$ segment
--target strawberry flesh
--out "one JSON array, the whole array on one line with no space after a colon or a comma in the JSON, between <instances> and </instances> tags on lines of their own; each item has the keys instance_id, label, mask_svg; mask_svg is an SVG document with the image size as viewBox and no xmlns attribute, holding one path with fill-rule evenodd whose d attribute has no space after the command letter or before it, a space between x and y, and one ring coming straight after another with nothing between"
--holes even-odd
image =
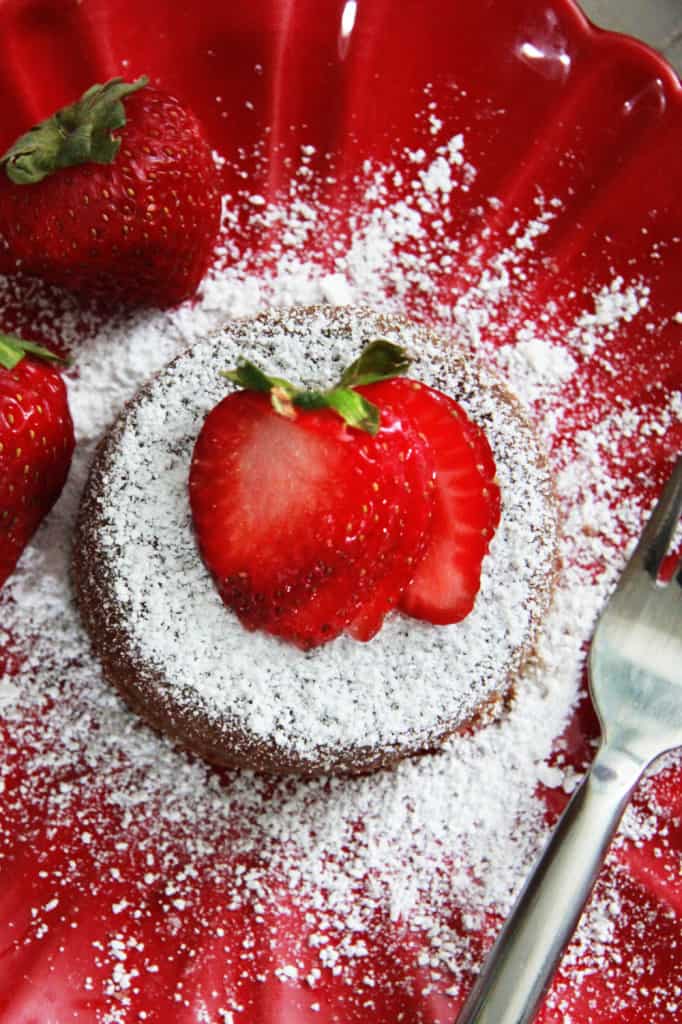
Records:
<instances>
[{"instance_id":1,"label":"strawberry flesh","mask_svg":"<svg viewBox=\"0 0 682 1024\"><path fill-rule=\"evenodd\" d=\"M413 617L440 625L459 622L472 610L480 585L481 566L500 517L500 490L495 478L495 462L488 442L481 428L470 420L460 405L442 392L408 379L395 379L387 383L415 427L424 437L431 452L434 467L433 514L430 539L412 580L400 599L400 609Z\"/></svg>"},{"instance_id":2,"label":"strawberry flesh","mask_svg":"<svg viewBox=\"0 0 682 1024\"><path fill-rule=\"evenodd\" d=\"M401 596L411 581L430 540L432 525L432 494L435 484L432 452L422 436L416 432L412 419L407 415L398 378L358 388L365 397L380 408L383 421L389 416L402 436L401 449L398 453L398 471L395 477L398 492L396 498L401 510L401 554L375 584L371 595L363 601L347 630L354 639L365 642L369 640L381 629L386 614L397 606ZM398 439L393 431L390 435L393 443Z\"/></svg>"}]
</instances>

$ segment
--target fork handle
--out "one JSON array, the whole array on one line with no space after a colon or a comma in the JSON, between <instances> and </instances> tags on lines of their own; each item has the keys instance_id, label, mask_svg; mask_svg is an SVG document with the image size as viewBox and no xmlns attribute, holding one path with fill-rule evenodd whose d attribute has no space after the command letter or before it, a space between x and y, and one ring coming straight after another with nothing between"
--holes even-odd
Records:
<instances>
[{"instance_id":1,"label":"fork handle","mask_svg":"<svg viewBox=\"0 0 682 1024\"><path fill-rule=\"evenodd\" d=\"M629 755L602 743L593 764L565 810L525 885L487 960L459 1017L456 1024L530 1024L551 981L565 948L573 933L598 875L602 862L634 787L647 765Z\"/></svg>"}]
</instances>

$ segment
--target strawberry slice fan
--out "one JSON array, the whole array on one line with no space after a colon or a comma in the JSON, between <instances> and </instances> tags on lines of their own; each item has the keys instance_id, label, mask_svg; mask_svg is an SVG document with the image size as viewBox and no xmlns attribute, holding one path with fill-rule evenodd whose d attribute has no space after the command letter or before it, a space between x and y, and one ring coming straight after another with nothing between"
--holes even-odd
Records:
<instances>
[{"instance_id":1,"label":"strawberry slice fan","mask_svg":"<svg viewBox=\"0 0 682 1024\"><path fill-rule=\"evenodd\" d=\"M581 647L682 442L679 272L682 241L682 94L676 74L642 44L592 28L571 0L395 3L318 1L185 5L99 0L67 7L56 0L0 0L0 152L4 153L0 197L0 375L13 373L13 424L0 404L0 437L27 411L29 377L46 381L59 408L48 448L62 453L44 472L50 491L25 499L33 515L12 552L1 524L0 725L0 1023L11 1024L154 1022L443 1024L453 1021L527 869L592 752L597 725L580 683ZM519 393L548 452L564 523L557 598L538 649L547 669L530 676L507 720L393 769L357 779L283 780L209 767L172 747L123 709L90 657L74 612L68 578L74 519L94 447L136 389L191 343L225 320L272 306L325 302L402 311L466 345ZM682 960L680 956L682 767L673 757L643 784L540 1016L540 1024L664 1024L682 1018ZM6 170L32 125L113 87L128 122L104 117L105 131L121 141L111 163L121 194L61 161L52 178L75 186L51 208L46 181L10 187ZM376 586L376 603L344 611L341 642L369 646L384 613L437 621L438 557L430 564L417 505L407 531L424 573L404 588L404 563L382 548L387 534L371 535L372 552L390 568ZM315 655L311 622L297 606L268 620L303 666ZM469 581L444 579L439 604L451 608ZM404 381L367 384L365 397L379 405ZM416 486L425 474L418 438L405 473ZM18 487L0 448L0 500ZM244 595L225 585L225 596L244 618L256 614ZM499 515L494 496L475 512L487 528ZM262 396L247 393L248 415L262 416ZM69 351L69 368L52 366L51 351ZM162 157L148 141L175 132ZM145 191L157 170L163 202ZM514 587L512 558L500 586ZM160 262L170 238L176 258ZM399 478L384 468L381 485Z\"/></svg>"},{"instance_id":2,"label":"strawberry slice fan","mask_svg":"<svg viewBox=\"0 0 682 1024\"><path fill-rule=\"evenodd\" d=\"M401 379L411 361L402 347L375 338L343 373L339 384L327 390L302 390L246 361L224 375L243 389L224 398L208 415L194 449L189 484L192 515L202 555L224 601L249 629L264 629L307 650L347 632L357 640L369 641L381 628L385 616L395 608L437 626L460 622L472 611L480 585L481 566L500 518L500 494L492 451L483 432L452 398L415 380Z\"/></svg>"}]
</instances>

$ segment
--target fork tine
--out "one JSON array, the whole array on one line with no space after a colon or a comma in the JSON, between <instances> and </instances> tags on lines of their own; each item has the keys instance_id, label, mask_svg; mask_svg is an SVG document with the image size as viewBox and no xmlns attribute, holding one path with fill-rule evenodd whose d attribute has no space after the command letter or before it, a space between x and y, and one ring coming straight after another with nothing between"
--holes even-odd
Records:
<instances>
[{"instance_id":1,"label":"fork tine","mask_svg":"<svg viewBox=\"0 0 682 1024\"><path fill-rule=\"evenodd\" d=\"M629 577L636 573L644 571L655 581L682 513L682 456L680 456L642 533L639 541L624 571L624 577Z\"/></svg>"}]
</instances>

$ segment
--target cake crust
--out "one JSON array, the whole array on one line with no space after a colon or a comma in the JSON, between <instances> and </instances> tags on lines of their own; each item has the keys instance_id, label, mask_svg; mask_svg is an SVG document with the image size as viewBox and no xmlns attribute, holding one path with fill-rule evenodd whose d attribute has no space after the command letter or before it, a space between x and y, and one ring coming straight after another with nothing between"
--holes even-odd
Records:
<instances>
[{"instance_id":1,"label":"cake crust","mask_svg":"<svg viewBox=\"0 0 682 1024\"><path fill-rule=\"evenodd\" d=\"M518 402L502 384L472 363L465 353L405 319L359 310L314 307L268 313L249 321L230 321L223 330L179 357L139 391L98 445L80 508L73 553L73 584L82 619L105 675L134 711L177 743L213 763L271 773L314 776L330 772L355 774L389 767L403 757L435 751L449 735L479 727L500 715L511 700L522 666L531 655L554 588L557 570L557 518L552 482L545 457ZM413 375L450 393L485 430L495 453L503 493L502 538L492 542L475 611L480 623L444 627L428 626L395 613L369 645L343 638L324 646L337 651L303 653L272 637L247 632L221 603L196 549L182 478L188 474L191 448L204 416L226 384L216 374L243 355L287 376L292 375L281 354L305 367L312 360L324 374L377 335L401 341L417 359ZM364 692L355 675L371 680ZM467 639L482 650L467 651Z\"/></svg>"}]
</instances>

